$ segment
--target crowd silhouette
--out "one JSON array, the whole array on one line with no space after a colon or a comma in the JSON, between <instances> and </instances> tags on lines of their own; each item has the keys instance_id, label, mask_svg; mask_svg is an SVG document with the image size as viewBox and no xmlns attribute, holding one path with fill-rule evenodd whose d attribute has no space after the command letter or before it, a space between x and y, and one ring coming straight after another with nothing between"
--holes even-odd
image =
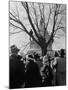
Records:
<instances>
[{"instance_id":1,"label":"crowd silhouette","mask_svg":"<svg viewBox=\"0 0 68 90\"><path fill-rule=\"evenodd\" d=\"M10 89L19 88L23 88L38 87L43 87L50 86L54 86L58 85L58 86L62 85L66 85L66 55L64 49L62 49L61 48L60 53L59 55L56 51L54 56L53 58L48 54L44 56L40 56L39 54L35 53L33 54L35 55L26 55L26 56L24 59L22 56L18 55L19 49L14 45L13 45L9 48L11 48L11 54L9 60L10 58L9 65L9 87Z\"/></svg>"}]
</instances>

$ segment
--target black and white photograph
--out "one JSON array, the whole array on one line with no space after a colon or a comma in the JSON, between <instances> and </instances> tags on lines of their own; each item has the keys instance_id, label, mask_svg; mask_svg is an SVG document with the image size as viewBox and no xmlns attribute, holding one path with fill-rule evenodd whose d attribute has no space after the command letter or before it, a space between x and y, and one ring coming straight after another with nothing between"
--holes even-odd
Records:
<instances>
[{"instance_id":1,"label":"black and white photograph","mask_svg":"<svg viewBox=\"0 0 68 90\"><path fill-rule=\"evenodd\" d=\"M14 0L16 1L9 1L9 87L10 89L29 88L46 87L65 86L66 86L66 20L67 12L66 14L67 8L66 4L58 3L54 3L36 2L18 1Z\"/></svg>"}]
</instances>

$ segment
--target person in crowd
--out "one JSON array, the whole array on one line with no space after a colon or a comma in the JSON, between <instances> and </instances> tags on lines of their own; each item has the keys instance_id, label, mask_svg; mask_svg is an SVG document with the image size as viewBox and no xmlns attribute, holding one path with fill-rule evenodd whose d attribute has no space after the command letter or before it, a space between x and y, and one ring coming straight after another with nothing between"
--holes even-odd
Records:
<instances>
[{"instance_id":1,"label":"person in crowd","mask_svg":"<svg viewBox=\"0 0 68 90\"><path fill-rule=\"evenodd\" d=\"M59 59L59 54L56 52L55 51L54 60L53 64L54 66L57 62L58 57Z\"/></svg>"},{"instance_id":2,"label":"person in crowd","mask_svg":"<svg viewBox=\"0 0 68 90\"><path fill-rule=\"evenodd\" d=\"M42 57L43 61L42 59L42 64L43 64L40 70L42 78L42 84L44 81L44 79L46 75L45 76L45 72L43 72L45 68L46 65L48 65L48 59L47 55L46 55Z\"/></svg>"},{"instance_id":3,"label":"person in crowd","mask_svg":"<svg viewBox=\"0 0 68 90\"><path fill-rule=\"evenodd\" d=\"M25 69L24 64L21 60L22 57L19 55L18 56L19 49L14 45L12 45L11 48L11 55L9 59L10 59L9 64L9 73L10 71L9 75L9 79L10 85L9 83L9 88L13 89L16 88L22 88L20 87L24 86L25 76Z\"/></svg>"},{"instance_id":4,"label":"person in crowd","mask_svg":"<svg viewBox=\"0 0 68 90\"><path fill-rule=\"evenodd\" d=\"M44 57L43 55L43 65L49 65L47 53Z\"/></svg>"},{"instance_id":5,"label":"person in crowd","mask_svg":"<svg viewBox=\"0 0 68 90\"><path fill-rule=\"evenodd\" d=\"M46 66L45 67L43 71L44 74L45 72L44 83L43 81L43 86L52 86L53 75L52 70L48 65Z\"/></svg>"},{"instance_id":6,"label":"person in crowd","mask_svg":"<svg viewBox=\"0 0 68 90\"><path fill-rule=\"evenodd\" d=\"M43 66L42 62L42 58L40 58L40 55L36 54L35 53L34 58L39 67L39 69Z\"/></svg>"},{"instance_id":7,"label":"person in crowd","mask_svg":"<svg viewBox=\"0 0 68 90\"><path fill-rule=\"evenodd\" d=\"M54 87L56 84L56 73L57 61L58 57L59 59L59 54L56 52L55 51L54 60L53 59L52 63L53 75L53 82L52 83Z\"/></svg>"},{"instance_id":8,"label":"person in crowd","mask_svg":"<svg viewBox=\"0 0 68 90\"><path fill-rule=\"evenodd\" d=\"M55 51L54 60L52 62L52 67L56 73L57 60L59 58L59 54L56 52Z\"/></svg>"},{"instance_id":9,"label":"person in crowd","mask_svg":"<svg viewBox=\"0 0 68 90\"><path fill-rule=\"evenodd\" d=\"M53 75L52 70L49 64L49 60L47 59L49 59L47 55L43 57L43 67L41 68L42 78L42 86L52 86Z\"/></svg>"},{"instance_id":10,"label":"person in crowd","mask_svg":"<svg viewBox=\"0 0 68 90\"><path fill-rule=\"evenodd\" d=\"M40 57L37 53L35 55L34 53L34 58L37 62L38 61Z\"/></svg>"},{"instance_id":11,"label":"person in crowd","mask_svg":"<svg viewBox=\"0 0 68 90\"><path fill-rule=\"evenodd\" d=\"M42 80L38 66L36 62L34 62L34 59L32 55L28 55L28 62L26 68L26 82L25 83L26 87L25 85L26 88L31 87L40 87L41 85Z\"/></svg>"},{"instance_id":12,"label":"person in crowd","mask_svg":"<svg viewBox=\"0 0 68 90\"><path fill-rule=\"evenodd\" d=\"M65 52L64 54L64 49L61 49L60 52L60 56L57 60L57 64L56 73L56 85L61 86L66 85L66 59L64 58Z\"/></svg>"}]
</instances>

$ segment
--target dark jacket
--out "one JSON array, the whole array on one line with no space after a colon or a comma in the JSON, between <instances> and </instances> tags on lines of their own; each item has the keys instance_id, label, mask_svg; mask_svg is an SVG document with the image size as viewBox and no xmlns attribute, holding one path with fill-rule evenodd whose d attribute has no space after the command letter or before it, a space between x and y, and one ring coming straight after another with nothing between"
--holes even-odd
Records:
<instances>
[{"instance_id":1,"label":"dark jacket","mask_svg":"<svg viewBox=\"0 0 68 90\"><path fill-rule=\"evenodd\" d=\"M42 79L39 71L38 65L34 62L30 60L30 62L27 66L26 77L26 87L37 87L41 86Z\"/></svg>"},{"instance_id":2,"label":"dark jacket","mask_svg":"<svg viewBox=\"0 0 68 90\"><path fill-rule=\"evenodd\" d=\"M22 61L21 60L22 57L19 55L17 56L13 55L12 55L11 54L10 59L9 65L10 63L9 68L10 66L9 70L10 74L9 72L9 78L10 86L9 84L10 88L20 88L20 86L24 83L25 77L25 67Z\"/></svg>"}]
</instances>

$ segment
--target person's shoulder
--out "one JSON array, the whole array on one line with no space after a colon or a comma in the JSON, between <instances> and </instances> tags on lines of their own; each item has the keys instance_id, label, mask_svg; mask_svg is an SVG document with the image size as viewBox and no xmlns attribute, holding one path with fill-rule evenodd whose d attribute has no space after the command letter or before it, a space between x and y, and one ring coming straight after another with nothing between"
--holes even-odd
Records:
<instances>
[{"instance_id":1,"label":"person's shoulder","mask_svg":"<svg viewBox=\"0 0 68 90\"><path fill-rule=\"evenodd\" d=\"M9 57L11 61L12 60L14 59L14 55L12 55Z\"/></svg>"},{"instance_id":2,"label":"person's shoulder","mask_svg":"<svg viewBox=\"0 0 68 90\"><path fill-rule=\"evenodd\" d=\"M60 57L58 58L57 59L58 64L59 63L63 63L66 62L65 58Z\"/></svg>"},{"instance_id":3,"label":"person's shoulder","mask_svg":"<svg viewBox=\"0 0 68 90\"><path fill-rule=\"evenodd\" d=\"M57 61L61 59L60 57L57 57L55 58Z\"/></svg>"},{"instance_id":4,"label":"person's shoulder","mask_svg":"<svg viewBox=\"0 0 68 90\"><path fill-rule=\"evenodd\" d=\"M61 57L57 57L54 59L58 60L62 58Z\"/></svg>"}]
</instances>

